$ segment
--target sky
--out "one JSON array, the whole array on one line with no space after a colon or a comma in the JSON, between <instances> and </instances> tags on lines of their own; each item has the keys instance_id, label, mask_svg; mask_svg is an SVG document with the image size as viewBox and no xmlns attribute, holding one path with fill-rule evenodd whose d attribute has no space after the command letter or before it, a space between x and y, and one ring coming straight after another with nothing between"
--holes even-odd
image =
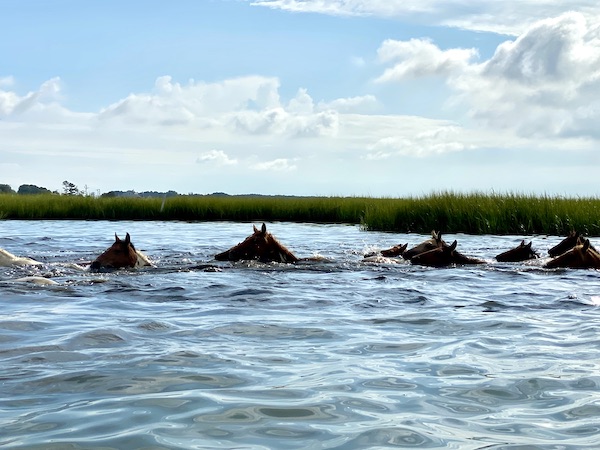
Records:
<instances>
[{"instance_id":1,"label":"sky","mask_svg":"<svg viewBox=\"0 0 600 450\"><path fill-rule=\"evenodd\" d=\"M74 0L1 0L0 31L0 182L16 189L26 183L60 191L65 180L92 194L120 190L190 193L397 197L422 196L441 191L586 197L600 196L600 1L586 0L150 0L86 2Z\"/></svg>"}]
</instances>

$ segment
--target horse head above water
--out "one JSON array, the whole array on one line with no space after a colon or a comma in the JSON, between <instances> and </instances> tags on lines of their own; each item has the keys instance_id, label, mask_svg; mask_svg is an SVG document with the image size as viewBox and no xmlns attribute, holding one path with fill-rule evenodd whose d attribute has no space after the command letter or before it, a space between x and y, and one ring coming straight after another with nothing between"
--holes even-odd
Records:
<instances>
[{"instance_id":1,"label":"horse head above water","mask_svg":"<svg viewBox=\"0 0 600 450\"><path fill-rule=\"evenodd\" d=\"M446 245L424 252L412 257L411 262L413 264L437 267L442 267L454 264L484 264L484 261L466 256L456 250L457 244L456 239L450 246Z\"/></svg>"},{"instance_id":2,"label":"horse head above water","mask_svg":"<svg viewBox=\"0 0 600 450\"><path fill-rule=\"evenodd\" d=\"M568 236L563 239L560 243L548 250L549 256L554 257L561 255L574 247L578 245L583 245L586 238L577 231L572 231ZM590 247L595 251L598 251L593 247L590 243Z\"/></svg>"},{"instance_id":3,"label":"horse head above water","mask_svg":"<svg viewBox=\"0 0 600 450\"><path fill-rule=\"evenodd\" d=\"M115 232L115 242L91 263L90 269L95 270L107 269L132 268L138 265L138 254L131 240L128 232L124 240L120 239Z\"/></svg>"},{"instance_id":4,"label":"horse head above water","mask_svg":"<svg viewBox=\"0 0 600 450\"><path fill-rule=\"evenodd\" d=\"M215 260L223 261L257 260L265 263L270 262L295 263L299 260L295 255L280 243L271 233L267 232L266 225L263 223L260 230L253 226L253 234L248 237L243 241L226 251L215 255Z\"/></svg>"},{"instance_id":5,"label":"horse head above water","mask_svg":"<svg viewBox=\"0 0 600 450\"><path fill-rule=\"evenodd\" d=\"M363 258L368 258L380 255L384 257L391 258L401 256L403 256L407 248L408 244L407 243L403 244L400 244L387 249L382 250L378 252L373 252L365 254Z\"/></svg>"},{"instance_id":6,"label":"horse head above water","mask_svg":"<svg viewBox=\"0 0 600 450\"><path fill-rule=\"evenodd\" d=\"M526 245L523 239L519 246L499 254L495 257L498 262L519 262L537 258L540 256L532 248L532 242Z\"/></svg>"},{"instance_id":7,"label":"horse head above water","mask_svg":"<svg viewBox=\"0 0 600 450\"><path fill-rule=\"evenodd\" d=\"M408 245L406 242L405 244L401 245L397 245L392 247L388 249L383 250L380 252L382 256L387 257L395 257L402 256L406 250Z\"/></svg>"},{"instance_id":8,"label":"horse head above water","mask_svg":"<svg viewBox=\"0 0 600 450\"><path fill-rule=\"evenodd\" d=\"M448 246L441 236L441 232L432 231L432 237L429 239L404 252L402 256L407 260L412 260L413 257L422 253L442 247L446 247Z\"/></svg>"},{"instance_id":9,"label":"horse head above water","mask_svg":"<svg viewBox=\"0 0 600 450\"><path fill-rule=\"evenodd\" d=\"M596 269L600 269L600 253L593 249L588 239L585 239L583 243L576 246L546 263L544 267L549 268L578 268L587 269L591 268Z\"/></svg>"}]
</instances>

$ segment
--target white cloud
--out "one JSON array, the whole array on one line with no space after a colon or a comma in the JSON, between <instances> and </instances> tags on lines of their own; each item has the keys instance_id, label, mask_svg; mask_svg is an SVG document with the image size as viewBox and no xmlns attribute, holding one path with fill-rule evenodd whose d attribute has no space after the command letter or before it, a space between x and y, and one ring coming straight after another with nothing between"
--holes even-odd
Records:
<instances>
[{"instance_id":1,"label":"white cloud","mask_svg":"<svg viewBox=\"0 0 600 450\"><path fill-rule=\"evenodd\" d=\"M140 93L132 94L100 111L98 118L103 121L117 121L130 126L156 124L167 126L195 127L197 129L229 130L234 132L254 135L278 135L290 137L313 137L336 134L337 113L331 110L323 111L316 111L312 99L305 89L300 89L295 97L286 105L281 104L279 96L279 81L275 78L254 76L231 79L216 83L189 82L186 86L172 82L171 77L165 76L157 79L154 93Z\"/></svg>"},{"instance_id":2,"label":"white cloud","mask_svg":"<svg viewBox=\"0 0 600 450\"><path fill-rule=\"evenodd\" d=\"M365 96L360 96L336 99L330 102L319 102L318 107L319 110L334 110L341 113L358 112L371 112L376 109L379 103L374 95L363 95Z\"/></svg>"},{"instance_id":3,"label":"white cloud","mask_svg":"<svg viewBox=\"0 0 600 450\"><path fill-rule=\"evenodd\" d=\"M596 27L589 29L585 19L580 13L567 13L558 17L544 20L534 24L523 34L513 41L508 41L498 47L494 56L486 62L483 73L487 77L497 77L513 80L521 84L536 85L540 83L569 81L586 75L591 71L599 69L598 64L600 52L600 35Z\"/></svg>"},{"instance_id":4,"label":"white cloud","mask_svg":"<svg viewBox=\"0 0 600 450\"><path fill-rule=\"evenodd\" d=\"M338 112L331 109L322 108L317 112L313 100L306 89L300 88L295 97L291 99L286 107L281 106L276 108L261 110L246 110L232 115L232 123L235 128L252 134L272 134L293 137L315 137L336 135L338 123Z\"/></svg>"},{"instance_id":5,"label":"white cloud","mask_svg":"<svg viewBox=\"0 0 600 450\"><path fill-rule=\"evenodd\" d=\"M5 87L12 87L14 84L14 77L10 76L6 76L8 77L0 77L0 88Z\"/></svg>"},{"instance_id":6,"label":"white cloud","mask_svg":"<svg viewBox=\"0 0 600 450\"><path fill-rule=\"evenodd\" d=\"M296 97L290 100L287 110L291 113L307 115L313 113L314 109L314 103L312 98L308 94L306 89L300 88L297 93Z\"/></svg>"},{"instance_id":7,"label":"white cloud","mask_svg":"<svg viewBox=\"0 0 600 450\"><path fill-rule=\"evenodd\" d=\"M20 96L14 92L10 91L0 90L0 116L20 115L30 111L38 114L43 112L48 109L56 109L56 102L60 100L60 95L61 87L59 78L55 77L45 82L40 86L39 90L30 92L23 96ZM0 86L11 87L14 82L13 77L8 77L1 80Z\"/></svg>"},{"instance_id":8,"label":"white cloud","mask_svg":"<svg viewBox=\"0 0 600 450\"><path fill-rule=\"evenodd\" d=\"M582 12L589 20L600 17L600 4L594 0L574 0L567 2L548 0L495 1L485 0L253 0L252 5L266 7L299 13L315 13L345 16L374 16L388 18L395 18L421 24L449 26L478 31L486 31L517 36L536 21L557 16L569 10Z\"/></svg>"},{"instance_id":9,"label":"white cloud","mask_svg":"<svg viewBox=\"0 0 600 450\"><path fill-rule=\"evenodd\" d=\"M234 158L230 158L225 152L221 150L217 150L213 149L200 155L197 159L196 162L200 164L205 163L211 163L219 166L234 165L238 163L238 160Z\"/></svg>"},{"instance_id":10,"label":"white cloud","mask_svg":"<svg viewBox=\"0 0 600 450\"><path fill-rule=\"evenodd\" d=\"M483 124L496 129L512 129L522 136L568 137L578 134L600 138L600 130L594 123L600 120L600 28L587 22L583 14L570 12L553 19L547 19L534 24L515 40L502 43L489 60L478 63L471 62L468 53L458 49L442 51L429 42L417 41L400 42L386 41L379 50L383 61L396 62L397 58L402 57L401 61L385 71L377 80L381 82L400 82L408 78L423 77L433 74L445 76L447 83L456 93L456 104L464 104L469 108L470 116Z\"/></svg>"},{"instance_id":11,"label":"white cloud","mask_svg":"<svg viewBox=\"0 0 600 450\"><path fill-rule=\"evenodd\" d=\"M252 76L230 79L217 83L196 82L191 79L187 85L172 82L170 75L157 78L155 85L155 91L151 93L131 94L126 98L111 105L100 112L100 118L109 120L117 118L132 123L188 124L196 120L203 122L208 126L212 124L212 120L204 120L235 111L241 111L250 107L259 109L276 107L279 103L279 98L278 94L279 82L276 78L268 77Z\"/></svg>"},{"instance_id":12,"label":"white cloud","mask_svg":"<svg viewBox=\"0 0 600 450\"><path fill-rule=\"evenodd\" d=\"M588 21L597 23L600 16L600 4L594 0L574 0L567 2L551 0L488 1L484 0L478 0L474 2L467 0L457 2L464 3L466 7L461 9L453 8L451 2L445 2L441 0L435 0L443 10L443 18L439 24L448 26L478 31L484 31L516 36L522 34L536 22L552 17L556 17L570 11L577 11L585 17ZM455 11L464 11L464 13L455 14Z\"/></svg>"},{"instance_id":13,"label":"white cloud","mask_svg":"<svg viewBox=\"0 0 600 450\"><path fill-rule=\"evenodd\" d=\"M443 51L428 40L418 39L413 39L406 41L386 40L378 50L379 61L385 62L396 62L394 66L388 69L375 81L380 82L398 81L411 78L418 78L426 76L448 76L458 71L464 70L472 59L477 55L477 49L451 49Z\"/></svg>"},{"instance_id":14,"label":"white cloud","mask_svg":"<svg viewBox=\"0 0 600 450\"><path fill-rule=\"evenodd\" d=\"M437 3L426 0L317 0L253 0L252 5L259 6L263 6L275 9L280 9L292 12L317 13L336 15L347 15L358 16L362 15L393 16L405 15L410 13L419 12L430 12L432 9L431 3Z\"/></svg>"},{"instance_id":15,"label":"white cloud","mask_svg":"<svg viewBox=\"0 0 600 450\"><path fill-rule=\"evenodd\" d=\"M232 114L230 124L233 129L238 132L248 133L254 135L273 135L286 137L308 137L331 136L337 134L338 124L338 116L337 112L330 110L318 112L311 114L291 114L282 108L275 108L270 110L258 111L247 110Z\"/></svg>"},{"instance_id":16,"label":"white cloud","mask_svg":"<svg viewBox=\"0 0 600 450\"><path fill-rule=\"evenodd\" d=\"M492 58L452 82L471 106L473 116L492 126L513 127L521 134L526 136L543 135L568 135L578 129L580 133L600 137L600 131L597 126L590 127L589 119L600 120L600 112L597 107L600 100L600 35L598 27L590 25L580 13L568 13L556 18L538 22L515 40L499 46ZM581 122L582 117L588 125Z\"/></svg>"},{"instance_id":17,"label":"white cloud","mask_svg":"<svg viewBox=\"0 0 600 450\"><path fill-rule=\"evenodd\" d=\"M365 158L369 160L377 160L386 159L396 156L412 156L423 157L450 152L460 151L466 149L465 138L459 127L451 125L442 125L434 128L414 133L404 133L382 138L369 148L369 152Z\"/></svg>"},{"instance_id":18,"label":"white cloud","mask_svg":"<svg viewBox=\"0 0 600 450\"><path fill-rule=\"evenodd\" d=\"M231 125L234 130L252 134L281 134L285 132L286 125L289 115L282 107L259 111L247 110L236 113L231 116Z\"/></svg>"},{"instance_id":19,"label":"white cloud","mask_svg":"<svg viewBox=\"0 0 600 450\"><path fill-rule=\"evenodd\" d=\"M284 172L288 172L293 171L297 169L296 165L288 159L284 158L280 158L270 161L262 162L254 164L251 167L252 169L261 171Z\"/></svg>"}]
</instances>

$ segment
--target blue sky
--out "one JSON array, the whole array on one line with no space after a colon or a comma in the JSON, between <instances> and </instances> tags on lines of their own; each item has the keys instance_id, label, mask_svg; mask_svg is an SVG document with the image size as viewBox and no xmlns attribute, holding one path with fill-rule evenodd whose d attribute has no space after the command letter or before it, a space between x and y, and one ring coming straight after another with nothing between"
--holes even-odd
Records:
<instances>
[{"instance_id":1,"label":"blue sky","mask_svg":"<svg viewBox=\"0 0 600 450\"><path fill-rule=\"evenodd\" d=\"M24 183L60 190L65 179L93 193L114 190L283 194L399 196L424 195L439 190L528 193L579 196L598 196L600 120L600 5L590 1L371 0L207 0L100 2L4 0L0 41L0 181L16 189Z\"/></svg>"}]
</instances>

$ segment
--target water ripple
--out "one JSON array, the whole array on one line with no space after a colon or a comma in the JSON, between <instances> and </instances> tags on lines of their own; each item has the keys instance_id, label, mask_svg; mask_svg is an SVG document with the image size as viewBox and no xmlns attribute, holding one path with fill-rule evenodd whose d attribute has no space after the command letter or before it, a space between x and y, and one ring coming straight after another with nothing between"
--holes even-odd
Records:
<instances>
[{"instance_id":1,"label":"water ripple","mask_svg":"<svg viewBox=\"0 0 600 450\"><path fill-rule=\"evenodd\" d=\"M247 236L248 223L119 222L159 266L153 269L91 274L75 264L92 259L114 231L114 222L3 222L2 245L12 252L39 257L45 265L34 268L0 268L2 314L0 325L0 447L33 449L94 448L188 448L317 449L334 448L575 449L600 447L600 384L597 337L600 330L600 279L597 271L543 270L541 262L504 264L494 263L493 255L518 237L457 236L463 249L490 262L482 267L421 268L403 261L363 260L363 250L383 248L402 242L418 243L428 236L365 232L356 227L335 225L275 224L269 228L302 258L317 252L327 259L297 264L215 263L211 256ZM22 276L47 276L59 284L51 287L12 282ZM542 252L560 238L533 236Z\"/></svg>"}]
</instances>

